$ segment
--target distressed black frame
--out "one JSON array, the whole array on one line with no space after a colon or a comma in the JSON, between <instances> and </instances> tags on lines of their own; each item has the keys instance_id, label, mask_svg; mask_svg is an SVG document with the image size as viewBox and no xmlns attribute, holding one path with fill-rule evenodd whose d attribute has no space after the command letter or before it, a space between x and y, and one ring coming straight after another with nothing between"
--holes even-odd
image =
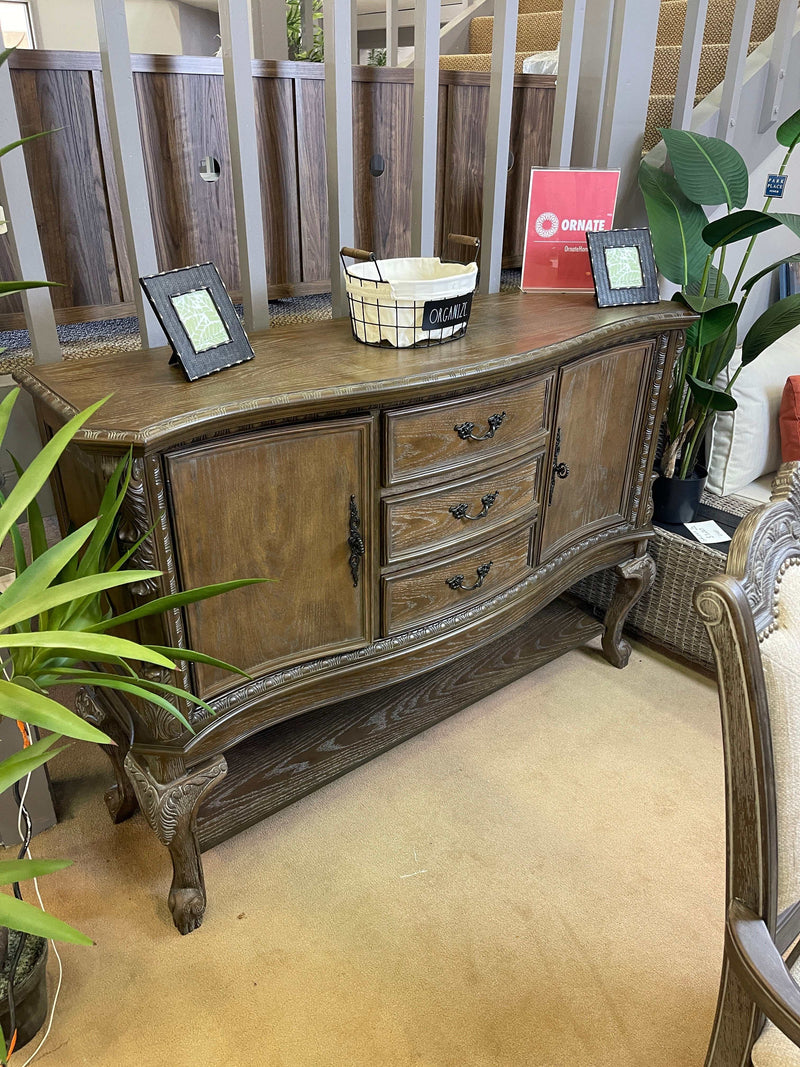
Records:
<instances>
[{"instance_id":1,"label":"distressed black frame","mask_svg":"<svg viewBox=\"0 0 800 1067\"><path fill-rule=\"evenodd\" d=\"M656 303L660 300L656 267L649 227L626 229L615 229L607 231L587 231L586 236L598 307L604 307ZM605 248L634 247L638 249L642 271L643 283L640 287L611 288L605 256Z\"/></svg>"},{"instance_id":2,"label":"distressed black frame","mask_svg":"<svg viewBox=\"0 0 800 1067\"><path fill-rule=\"evenodd\" d=\"M140 283L173 349L170 364L180 364L188 380L193 381L234 365L254 358L254 352L244 331L229 295L214 264L209 262L139 278ZM192 342L172 303L171 298L199 289L207 289L230 337L231 341L197 353Z\"/></svg>"}]
</instances>

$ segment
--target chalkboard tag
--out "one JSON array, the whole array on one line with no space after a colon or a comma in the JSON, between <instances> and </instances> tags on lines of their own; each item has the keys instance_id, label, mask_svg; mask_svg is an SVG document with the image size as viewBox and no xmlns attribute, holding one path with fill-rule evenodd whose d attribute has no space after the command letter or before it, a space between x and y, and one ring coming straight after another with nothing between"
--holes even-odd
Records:
<instances>
[{"instance_id":1,"label":"chalkboard tag","mask_svg":"<svg viewBox=\"0 0 800 1067\"><path fill-rule=\"evenodd\" d=\"M473 293L460 296L438 300L426 301L424 305L421 330L426 331L432 331L453 328L457 329L466 326L470 315Z\"/></svg>"}]
</instances>

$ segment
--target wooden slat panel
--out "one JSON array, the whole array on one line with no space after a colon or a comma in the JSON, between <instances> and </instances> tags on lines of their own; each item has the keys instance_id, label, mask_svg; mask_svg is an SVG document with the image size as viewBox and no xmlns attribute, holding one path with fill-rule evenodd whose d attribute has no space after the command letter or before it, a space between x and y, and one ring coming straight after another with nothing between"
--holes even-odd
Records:
<instances>
[{"instance_id":1,"label":"wooden slat panel","mask_svg":"<svg viewBox=\"0 0 800 1067\"><path fill-rule=\"evenodd\" d=\"M167 270L207 261L215 263L227 288L239 290L240 282L229 146L222 78L199 74L134 74L134 80L152 210L159 269ZM207 155L215 156L221 166L220 179L214 183L204 182L199 173L200 161Z\"/></svg>"},{"instance_id":2,"label":"wooden slat panel","mask_svg":"<svg viewBox=\"0 0 800 1067\"><path fill-rule=\"evenodd\" d=\"M47 278L65 286L51 291L55 308L81 305L118 303L122 298L116 267L102 163L98 141L92 88L89 73L76 71L13 71L12 76L22 137L44 130L57 131L24 147ZM2 311L14 311L14 305L9 302Z\"/></svg>"},{"instance_id":3,"label":"wooden slat panel","mask_svg":"<svg viewBox=\"0 0 800 1067\"><path fill-rule=\"evenodd\" d=\"M481 232L483 175L486 127L489 93L488 85L451 85L448 89L445 176L443 195L443 218L442 241L443 257L450 259L461 258L461 250L446 240L449 232L479 236Z\"/></svg>"},{"instance_id":4,"label":"wooden slat panel","mask_svg":"<svg viewBox=\"0 0 800 1067\"><path fill-rule=\"evenodd\" d=\"M257 132L260 146L262 197L269 285L295 283L302 281L300 238L300 221L298 191L297 155L294 128L294 91L291 79L259 78L254 81L255 88Z\"/></svg>"},{"instance_id":5,"label":"wooden slat panel","mask_svg":"<svg viewBox=\"0 0 800 1067\"><path fill-rule=\"evenodd\" d=\"M531 167L546 166L549 156L555 96L553 90L540 88L518 88L514 90L512 115L510 149L513 155L513 163L508 175L506 194L506 211L503 250L503 263L507 266L520 266L524 247L526 220Z\"/></svg>"},{"instance_id":6,"label":"wooden slat panel","mask_svg":"<svg viewBox=\"0 0 800 1067\"><path fill-rule=\"evenodd\" d=\"M134 280L132 276L124 231L119 187L114 166L113 149L104 94L102 74L101 70L92 70L91 75L97 123L98 141L107 196L112 239L120 289L124 302L134 302Z\"/></svg>"},{"instance_id":7,"label":"wooden slat panel","mask_svg":"<svg viewBox=\"0 0 800 1067\"><path fill-rule=\"evenodd\" d=\"M354 87L354 153L356 244L361 248L372 250L381 258L410 256L411 192L408 176L411 170L411 124L412 86L405 84L379 83L356 83ZM378 153L384 158L385 170L379 177L373 177L369 169L370 157Z\"/></svg>"},{"instance_id":8,"label":"wooden slat panel","mask_svg":"<svg viewBox=\"0 0 800 1067\"><path fill-rule=\"evenodd\" d=\"M302 277L304 282L318 281L329 277L330 264L329 241L327 224L328 208L325 150L325 107L323 83L317 80L298 79L295 84L298 160L298 177L300 216L302 220L301 235Z\"/></svg>"}]
</instances>

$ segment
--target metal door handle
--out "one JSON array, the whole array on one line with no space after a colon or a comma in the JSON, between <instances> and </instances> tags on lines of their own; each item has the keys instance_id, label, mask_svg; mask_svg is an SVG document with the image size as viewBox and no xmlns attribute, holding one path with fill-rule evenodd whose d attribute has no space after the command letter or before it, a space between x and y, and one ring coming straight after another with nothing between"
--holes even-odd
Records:
<instances>
[{"instance_id":1,"label":"metal door handle","mask_svg":"<svg viewBox=\"0 0 800 1067\"><path fill-rule=\"evenodd\" d=\"M481 441L493 438L495 433L506 417L506 412L502 412L491 415L487 420L489 428L487 432L481 436L476 436L471 432L475 429L475 424L471 422L465 422L454 427L455 431L462 440L466 440Z\"/></svg>"},{"instance_id":2,"label":"metal door handle","mask_svg":"<svg viewBox=\"0 0 800 1067\"><path fill-rule=\"evenodd\" d=\"M452 506L448 509L454 518L474 521L485 517L499 495L499 490L485 495L481 498L482 510L475 515L468 515L469 504L463 503Z\"/></svg>"},{"instance_id":3,"label":"metal door handle","mask_svg":"<svg viewBox=\"0 0 800 1067\"><path fill-rule=\"evenodd\" d=\"M477 582L472 586L464 586L464 575L458 574L445 580L446 583L451 589L456 590L472 591L481 587L492 566L492 560L477 568Z\"/></svg>"}]
</instances>

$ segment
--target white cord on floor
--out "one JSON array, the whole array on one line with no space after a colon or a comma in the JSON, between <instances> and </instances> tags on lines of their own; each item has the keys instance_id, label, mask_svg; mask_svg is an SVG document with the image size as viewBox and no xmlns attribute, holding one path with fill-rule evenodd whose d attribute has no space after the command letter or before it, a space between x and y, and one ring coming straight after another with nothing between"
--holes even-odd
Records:
<instances>
[{"instance_id":1,"label":"white cord on floor","mask_svg":"<svg viewBox=\"0 0 800 1067\"><path fill-rule=\"evenodd\" d=\"M63 966L62 961L54 942L51 939L50 944L55 954L58 964L58 980L47 1028L38 1046L21 1067L27 1067L39 1053L49 1036L53 1023L57 1004L62 985L63 975ZM22 813L31 778L32 771L26 777L24 789L22 793L18 814L18 832L22 843L25 839L22 828ZM38 879L34 878L33 881L35 890L41 909L46 910L39 890ZM31 858L30 850L26 848L26 857Z\"/></svg>"}]
</instances>

